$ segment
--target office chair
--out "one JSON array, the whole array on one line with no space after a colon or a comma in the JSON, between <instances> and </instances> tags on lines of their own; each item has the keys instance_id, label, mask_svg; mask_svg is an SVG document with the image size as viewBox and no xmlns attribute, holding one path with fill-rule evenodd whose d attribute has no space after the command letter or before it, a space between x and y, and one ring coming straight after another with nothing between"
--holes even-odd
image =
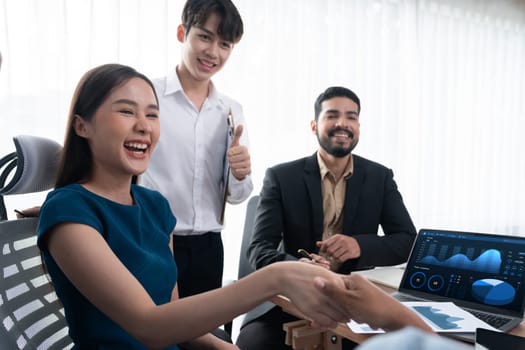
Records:
<instances>
[{"instance_id":1,"label":"office chair","mask_svg":"<svg viewBox=\"0 0 525 350\"><path fill-rule=\"evenodd\" d=\"M40 257L40 252L36 244L36 234L37 218L26 218L7 221L3 199L3 195L32 193L47 190L53 187L61 146L54 141L34 136L22 135L14 138L16 151L1 159L0 190L2 212L3 216L0 222L0 246L1 250L0 263L0 349L68 349L74 345L68 335L68 330L63 308L55 293L49 277L45 272ZM5 185L8 178L11 180Z\"/></svg>"},{"instance_id":2,"label":"office chair","mask_svg":"<svg viewBox=\"0 0 525 350\"><path fill-rule=\"evenodd\" d=\"M25 218L0 222L0 245L2 249L0 260L1 269L0 274L0 349L58 349L71 348L73 344L68 335L68 329L63 308L55 293L49 277L44 271L40 256L40 252L36 244L36 237L35 232L38 218Z\"/></svg>"},{"instance_id":3,"label":"office chair","mask_svg":"<svg viewBox=\"0 0 525 350\"><path fill-rule=\"evenodd\" d=\"M255 271L255 270L248 260L247 252L253 233L253 228L254 224L257 205L259 201L259 195L254 195L248 201L246 210L244 227L239 260L238 273L238 279L242 278L247 275Z\"/></svg>"},{"instance_id":4,"label":"office chair","mask_svg":"<svg viewBox=\"0 0 525 350\"><path fill-rule=\"evenodd\" d=\"M0 159L0 221L7 220L7 214L4 200L4 196L8 195L34 193L51 189L54 185L61 145L54 141L46 138L28 135L20 135L13 138L16 150Z\"/></svg>"},{"instance_id":5,"label":"office chair","mask_svg":"<svg viewBox=\"0 0 525 350\"><path fill-rule=\"evenodd\" d=\"M247 254L247 250L253 233L253 227L255 218L256 208L259 200L259 196L255 195L248 200L246 209L242 240L239 259L238 274L238 279L240 279L247 275L251 273L256 270L251 266L248 260ZM231 336L232 334L233 320L224 325L224 330Z\"/></svg>"}]
</instances>

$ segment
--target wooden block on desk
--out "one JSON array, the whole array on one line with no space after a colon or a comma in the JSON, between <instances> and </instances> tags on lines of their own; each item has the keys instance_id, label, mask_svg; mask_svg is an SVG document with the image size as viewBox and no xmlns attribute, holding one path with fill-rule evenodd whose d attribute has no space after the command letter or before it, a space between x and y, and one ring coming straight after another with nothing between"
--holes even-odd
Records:
<instances>
[{"instance_id":1,"label":"wooden block on desk","mask_svg":"<svg viewBox=\"0 0 525 350\"><path fill-rule=\"evenodd\" d=\"M283 324L283 329L286 333L285 342L286 345L292 346L293 342L293 329L300 327L308 326L309 322L305 320L300 320L296 321L290 322Z\"/></svg>"},{"instance_id":2,"label":"wooden block on desk","mask_svg":"<svg viewBox=\"0 0 525 350\"><path fill-rule=\"evenodd\" d=\"M316 329L311 328L308 324L306 326L294 328L292 331L293 335L292 342L292 349L323 349L324 334L325 332L324 330Z\"/></svg>"},{"instance_id":3,"label":"wooden block on desk","mask_svg":"<svg viewBox=\"0 0 525 350\"><path fill-rule=\"evenodd\" d=\"M331 331L326 331L324 334L324 340L323 344L324 346L323 350L341 350L342 348L342 337L338 335Z\"/></svg>"}]
</instances>

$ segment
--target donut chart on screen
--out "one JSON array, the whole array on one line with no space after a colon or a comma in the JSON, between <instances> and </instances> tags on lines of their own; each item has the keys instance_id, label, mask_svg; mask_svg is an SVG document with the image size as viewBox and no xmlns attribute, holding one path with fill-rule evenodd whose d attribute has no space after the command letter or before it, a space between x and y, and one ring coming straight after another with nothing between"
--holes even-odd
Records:
<instances>
[{"instance_id":1,"label":"donut chart on screen","mask_svg":"<svg viewBox=\"0 0 525 350\"><path fill-rule=\"evenodd\" d=\"M497 306L504 305L511 303L514 299L516 292L515 288L507 282L501 280L495 279L483 279L475 281L472 285L472 296L477 300L481 302L489 305L493 305Z\"/></svg>"}]
</instances>

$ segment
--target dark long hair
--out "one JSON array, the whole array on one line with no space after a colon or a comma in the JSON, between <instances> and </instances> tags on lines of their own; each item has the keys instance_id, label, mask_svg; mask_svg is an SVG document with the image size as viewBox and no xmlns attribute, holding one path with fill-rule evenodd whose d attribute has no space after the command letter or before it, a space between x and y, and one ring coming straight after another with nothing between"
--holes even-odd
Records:
<instances>
[{"instance_id":1,"label":"dark long hair","mask_svg":"<svg viewBox=\"0 0 525 350\"><path fill-rule=\"evenodd\" d=\"M147 77L128 66L117 64L105 64L92 69L85 73L78 83L71 102L63 148L56 179L55 188L62 187L74 183L80 183L88 179L93 170L93 162L91 150L86 139L79 136L75 133L74 122L75 116L78 115L86 121L90 121L93 117L98 109L105 101L114 89L120 86L133 78L139 78L147 82L151 86L158 104L158 99L153 84ZM132 181L136 184L136 176Z\"/></svg>"}]
</instances>

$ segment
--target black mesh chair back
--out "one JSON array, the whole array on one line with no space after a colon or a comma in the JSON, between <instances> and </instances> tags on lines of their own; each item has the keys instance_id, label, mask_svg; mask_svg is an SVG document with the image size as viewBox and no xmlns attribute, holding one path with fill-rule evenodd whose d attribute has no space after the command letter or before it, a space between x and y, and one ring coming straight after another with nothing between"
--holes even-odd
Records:
<instances>
[{"instance_id":1,"label":"black mesh chair back","mask_svg":"<svg viewBox=\"0 0 525 350\"><path fill-rule=\"evenodd\" d=\"M25 219L0 221L0 246L2 250L0 260L1 269L0 274L0 349L70 349L73 345L68 335L68 329L63 308L55 293L54 289L42 265L39 249L36 245L36 232L37 218L27 218Z\"/></svg>"},{"instance_id":2,"label":"black mesh chair back","mask_svg":"<svg viewBox=\"0 0 525 350\"><path fill-rule=\"evenodd\" d=\"M68 330L63 308L43 267L40 256L40 252L36 244L36 234L37 218L27 218L8 221L4 203L4 196L34 193L51 189L54 184L61 147L57 142L42 137L27 135L20 135L13 138L16 150L0 159L0 286L0 349L29 349L68 349L74 347L68 335Z\"/></svg>"}]
</instances>

